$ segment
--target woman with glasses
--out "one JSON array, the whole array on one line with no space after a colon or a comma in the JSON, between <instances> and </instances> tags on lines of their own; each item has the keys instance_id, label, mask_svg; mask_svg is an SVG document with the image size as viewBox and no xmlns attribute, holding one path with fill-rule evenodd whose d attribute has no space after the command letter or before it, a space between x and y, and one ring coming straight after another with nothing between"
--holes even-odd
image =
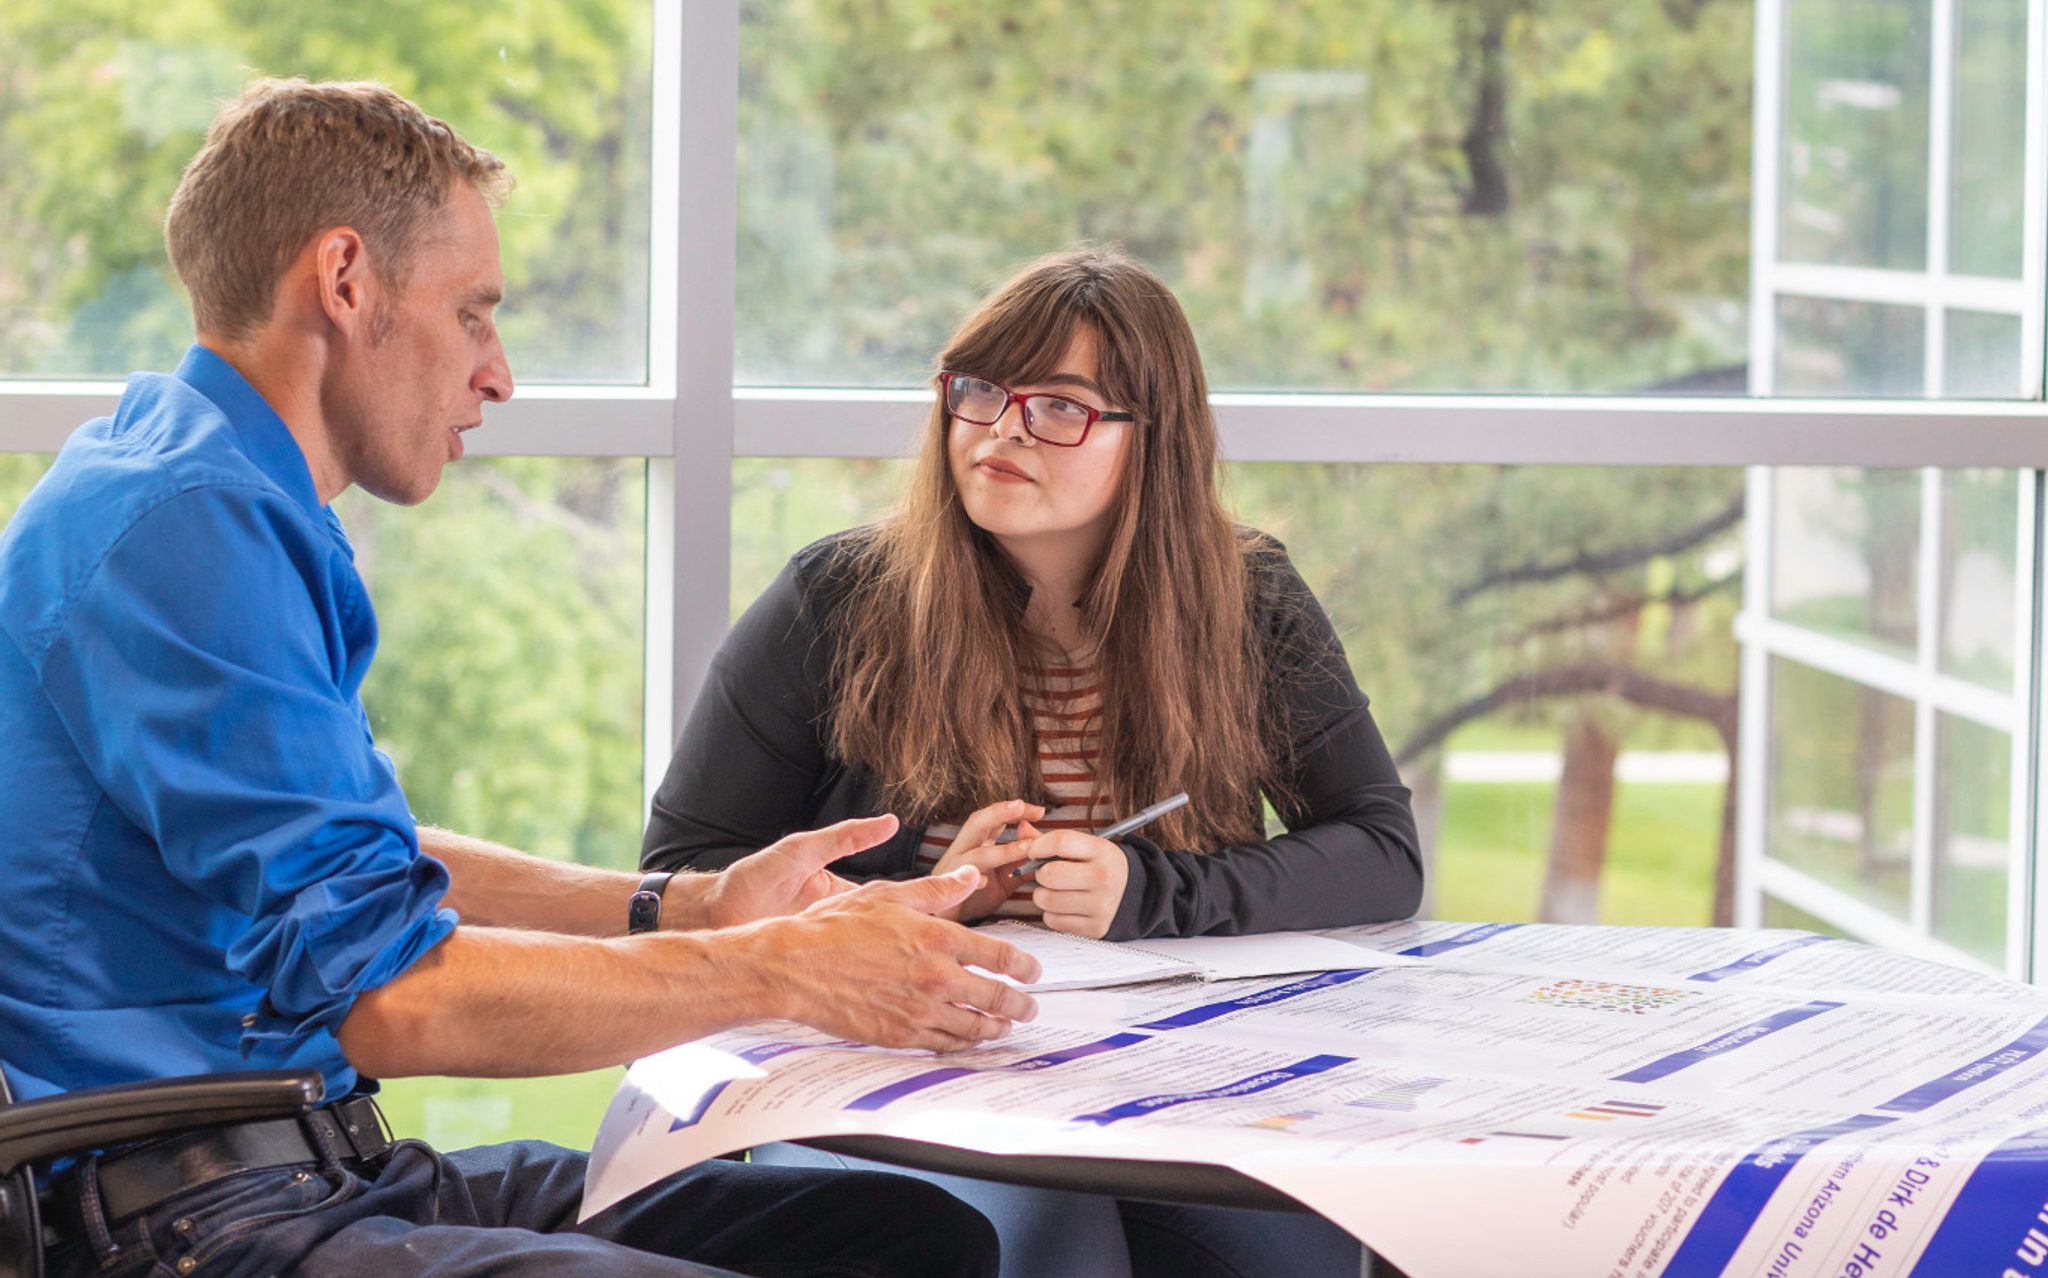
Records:
<instances>
[{"instance_id":1,"label":"woman with glasses","mask_svg":"<svg viewBox=\"0 0 2048 1278\"><path fill-rule=\"evenodd\" d=\"M904 820L897 837L835 866L847 878L904 877L977 865L988 882L958 915L1024 917L1076 935L1122 939L1329 927L1407 917L1419 904L1422 874L1410 802L1328 619L1276 541L1231 522L1216 492L1217 436L1195 339L1172 292L1144 267L1117 253L1085 248L1044 257L1004 284L960 327L940 356L933 407L909 489L892 515L803 549L734 627L716 658L655 800L642 856L646 869L718 869L792 831L890 810ZM1357 1272L1357 1244L1319 1219L1118 1203L1135 1274L1321 1274L1316 1255ZM1106 1200L947 1182L993 1215L1005 1236L1005 1273L1103 1272L1102 1241L1074 1223ZM1090 833L1178 791L1191 802L1115 842ZM1285 832L1268 835L1267 803Z\"/></svg>"}]
</instances>

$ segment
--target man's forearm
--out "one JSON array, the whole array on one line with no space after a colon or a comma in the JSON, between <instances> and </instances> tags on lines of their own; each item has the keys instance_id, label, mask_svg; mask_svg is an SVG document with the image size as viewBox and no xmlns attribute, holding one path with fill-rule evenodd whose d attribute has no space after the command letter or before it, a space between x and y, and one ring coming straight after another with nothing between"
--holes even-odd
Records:
<instances>
[{"instance_id":1,"label":"man's forearm","mask_svg":"<svg viewBox=\"0 0 2048 1278\"><path fill-rule=\"evenodd\" d=\"M445 902L471 924L596 937L620 936L625 933L629 900L641 876L539 857L450 831L423 826L417 830L422 850L448 866L452 882ZM692 876L679 876L664 895L663 926L667 929L702 927L702 885Z\"/></svg>"},{"instance_id":2,"label":"man's forearm","mask_svg":"<svg viewBox=\"0 0 2048 1278\"><path fill-rule=\"evenodd\" d=\"M981 885L980 874L971 870L904 883L877 883L821 901L799 914L706 931L599 939L499 928L460 927L393 981L359 998L339 1031L349 1061L370 1077L422 1074L521 1076L583 1070L618 1063L749 1020L786 1017L841 1037L896 1047L959 1048L997 1036L1035 1007L1030 997L982 973L1001 973L1023 982L1038 978L1036 961L995 937L930 916L954 906Z\"/></svg>"},{"instance_id":3,"label":"man's forearm","mask_svg":"<svg viewBox=\"0 0 2048 1278\"><path fill-rule=\"evenodd\" d=\"M723 932L596 939L499 928L460 927L393 983L360 997L339 1034L349 1061L369 1077L396 1077L421 1074L512 1077L574 1072L612 1065L753 1019L783 1014L779 993L760 978L765 968L751 957L756 941L741 928Z\"/></svg>"}]
</instances>

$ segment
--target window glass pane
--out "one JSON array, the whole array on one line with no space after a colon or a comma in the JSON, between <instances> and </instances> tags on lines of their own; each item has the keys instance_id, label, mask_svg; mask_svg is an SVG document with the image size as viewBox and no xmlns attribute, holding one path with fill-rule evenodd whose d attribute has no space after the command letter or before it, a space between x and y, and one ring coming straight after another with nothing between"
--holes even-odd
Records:
<instances>
[{"instance_id":1,"label":"window glass pane","mask_svg":"<svg viewBox=\"0 0 2048 1278\"><path fill-rule=\"evenodd\" d=\"M567 1148L587 1150L625 1071L620 1067L581 1074L521 1079L406 1078L384 1081L377 1099L395 1133L423 1140L443 1152L512 1140L541 1139Z\"/></svg>"},{"instance_id":2,"label":"window glass pane","mask_svg":"<svg viewBox=\"0 0 2048 1278\"><path fill-rule=\"evenodd\" d=\"M1701 924L1715 919L1715 868L1731 834L1721 820L1732 743L1723 738L1736 684L1730 628L1740 570L1741 474L1718 470L1254 464L1231 468L1239 516L1280 536L1333 617L1390 745L1401 758L1435 862L1429 908L1437 917Z\"/></svg>"},{"instance_id":3,"label":"window glass pane","mask_svg":"<svg viewBox=\"0 0 2048 1278\"><path fill-rule=\"evenodd\" d=\"M2019 278L2022 265L2024 150L2028 5L2010 0L1955 0L1953 197L1951 201L1950 270L1964 274Z\"/></svg>"},{"instance_id":4,"label":"window glass pane","mask_svg":"<svg viewBox=\"0 0 2048 1278\"><path fill-rule=\"evenodd\" d=\"M190 338L190 313L162 249L161 220L181 170L200 144L218 99L232 97L253 73L384 81L508 161L520 184L499 219L509 290L501 325L515 371L526 379L638 383L646 377L651 7L647 0L555 1L474 13L390 0L327 6L257 6L209 0L176 5L92 6L30 0L9 6L0 59L0 214L0 376L114 376L139 367L169 368Z\"/></svg>"},{"instance_id":5,"label":"window glass pane","mask_svg":"<svg viewBox=\"0 0 2048 1278\"><path fill-rule=\"evenodd\" d=\"M1750 4L1428 5L1385 0L1272 7L1169 0L1139 5L929 5L902 0L762 0L742 7L737 378L747 384L918 384L953 326L1012 264L1083 238L1118 242L1162 272L1189 311L1217 387L1446 390L1745 390L1752 11Z\"/></svg>"},{"instance_id":6,"label":"window glass pane","mask_svg":"<svg viewBox=\"0 0 2048 1278\"><path fill-rule=\"evenodd\" d=\"M1912 703L1781 658L1772 663L1767 854L1903 918L1909 914L1914 732Z\"/></svg>"},{"instance_id":7,"label":"window glass pane","mask_svg":"<svg viewBox=\"0 0 2048 1278\"><path fill-rule=\"evenodd\" d=\"M2012 741L2009 735L1947 714L1937 716L1938 782L1933 854L1932 933L2001 970L2006 964L2007 897L2011 851L2009 844Z\"/></svg>"},{"instance_id":8,"label":"window glass pane","mask_svg":"<svg viewBox=\"0 0 2048 1278\"><path fill-rule=\"evenodd\" d=\"M1917 308L1794 296L1778 297L1777 391L1786 396L1915 397L1923 394L1925 312Z\"/></svg>"},{"instance_id":9,"label":"window glass pane","mask_svg":"<svg viewBox=\"0 0 2048 1278\"><path fill-rule=\"evenodd\" d=\"M537 855L623 869L637 865L641 827L645 501L645 463L636 460L491 458L449 467L435 496L418 508L398 509L352 489L336 501L377 609L381 642L362 694L379 742L392 757L412 808L420 821L505 843ZM618 1077L615 1069L567 1078L524 1080L403 1079L387 1082L381 1099L396 1130L449 1148L529 1136L586 1149Z\"/></svg>"},{"instance_id":10,"label":"window glass pane","mask_svg":"<svg viewBox=\"0 0 2048 1278\"><path fill-rule=\"evenodd\" d=\"M4 529L22 500L55 459L53 454L20 454L0 453L0 531Z\"/></svg>"},{"instance_id":11,"label":"window glass pane","mask_svg":"<svg viewBox=\"0 0 2048 1278\"><path fill-rule=\"evenodd\" d=\"M1996 470L1970 470L1945 472L1943 568L1940 586L1942 601L1941 666L1944 671L2005 693L2013 689L2015 628L2019 586L2016 577L2019 472Z\"/></svg>"},{"instance_id":12,"label":"window glass pane","mask_svg":"<svg viewBox=\"0 0 2048 1278\"><path fill-rule=\"evenodd\" d=\"M1929 0L1786 0L1784 126L1781 180L1780 255L1785 261L1912 270L1926 266L1929 39Z\"/></svg>"},{"instance_id":13,"label":"window glass pane","mask_svg":"<svg viewBox=\"0 0 2048 1278\"><path fill-rule=\"evenodd\" d=\"M874 520L890 507L909 467L902 459L740 458L733 462L731 614L735 619L772 580L795 551L820 538Z\"/></svg>"},{"instance_id":14,"label":"window glass pane","mask_svg":"<svg viewBox=\"0 0 2048 1278\"><path fill-rule=\"evenodd\" d=\"M1740 596L1742 473L1733 470L1272 464L1232 465L1228 495L1242 520L1278 535L1334 620L1416 801L1433 866L1427 911L1437 917L1705 924L1716 919L1716 868L1734 844L1725 819L1737 671L1731 621ZM793 551L821 534L882 513L893 495L903 464L829 459L745 459L735 463L734 606L749 602Z\"/></svg>"},{"instance_id":15,"label":"window glass pane","mask_svg":"<svg viewBox=\"0 0 2048 1278\"><path fill-rule=\"evenodd\" d=\"M2027 397L2021 382L2021 322L2019 316L1952 310L1945 314L1944 396L1949 398L2006 399Z\"/></svg>"},{"instance_id":16,"label":"window glass pane","mask_svg":"<svg viewBox=\"0 0 2048 1278\"><path fill-rule=\"evenodd\" d=\"M424 822L495 840L539 855L625 869L637 864L640 832L645 464L637 460L493 458L450 467L434 497L415 510L390 506L353 489L336 501L379 616L379 649L363 697L379 741L393 759L415 815Z\"/></svg>"},{"instance_id":17,"label":"window glass pane","mask_svg":"<svg viewBox=\"0 0 2048 1278\"><path fill-rule=\"evenodd\" d=\"M1762 926L1774 928L1793 928L1831 936L1847 936L1841 929L1830 923L1767 894L1763 899Z\"/></svg>"},{"instance_id":18,"label":"window glass pane","mask_svg":"<svg viewBox=\"0 0 2048 1278\"><path fill-rule=\"evenodd\" d=\"M1920 472L1913 470L1783 468L1773 473L1772 613L1777 618L1909 658L1916 652Z\"/></svg>"}]
</instances>

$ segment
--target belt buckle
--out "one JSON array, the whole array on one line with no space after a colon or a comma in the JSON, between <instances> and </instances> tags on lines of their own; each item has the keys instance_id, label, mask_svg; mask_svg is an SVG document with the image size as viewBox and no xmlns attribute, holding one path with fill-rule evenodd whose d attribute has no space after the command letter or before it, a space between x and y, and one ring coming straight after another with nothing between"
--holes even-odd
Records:
<instances>
[{"instance_id":1,"label":"belt buckle","mask_svg":"<svg viewBox=\"0 0 2048 1278\"><path fill-rule=\"evenodd\" d=\"M64 1223L77 1220L75 1189L68 1193L65 1188L60 1188L60 1181L68 1186L74 1173L69 1170L51 1178L48 1185L36 1193L42 1247L47 1251L57 1248L70 1240L70 1236L63 1227Z\"/></svg>"},{"instance_id":2,"label":"belt buckle","mask_svg":"<svg viewBox=\"0 0 2048 1278\"><path fill-rule=\"evenodd\" d=\"M380 1109L372 1096L365 1095L346 1099L333 1106L329 1112L336 1125L338 1135L358 1159L369 1163L383 1156L393 1144Z\"/></svg>"}]
</instances>

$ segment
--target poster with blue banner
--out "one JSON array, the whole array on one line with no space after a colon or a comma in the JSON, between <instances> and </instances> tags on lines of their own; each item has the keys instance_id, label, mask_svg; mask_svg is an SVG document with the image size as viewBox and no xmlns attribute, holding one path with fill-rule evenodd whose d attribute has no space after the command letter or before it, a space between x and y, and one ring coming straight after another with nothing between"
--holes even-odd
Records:
<instances>
[{"instance_id":1,"label":"poster with blue banner","mask_svg":"<svg viewBox=\"0 0 2048 1278\"><path fill-rule=\"evenodd\" d=\"M692 1162L763 1142L873 1134L997 1155L1215 1164L1232 1169L1329 1217L1414 1278L1555 1274L1572 1278L1952 1278L2048 1278L2048 995L2025 985L1831 938L1780 930L1638 928L1415 922L1320 932L1327 967L1227 980L1171 979L1042 993L1038 1019L989 1045L943 1057L853 1045L781 1023L721 1033L638 1062L628 1073L593 1145L586 1216Z\"/></svg>"}]
</instances>

